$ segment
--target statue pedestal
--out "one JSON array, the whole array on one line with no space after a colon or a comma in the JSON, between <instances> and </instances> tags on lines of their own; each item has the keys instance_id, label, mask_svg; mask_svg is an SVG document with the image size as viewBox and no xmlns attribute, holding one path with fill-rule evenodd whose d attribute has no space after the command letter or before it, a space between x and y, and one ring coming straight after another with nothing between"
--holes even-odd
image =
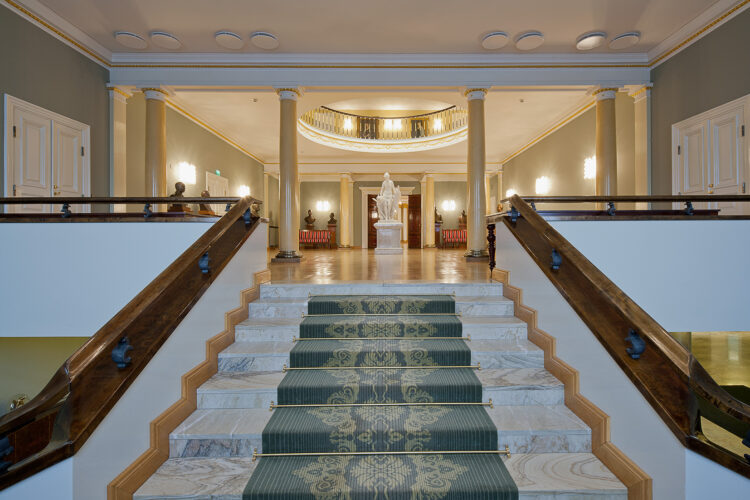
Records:
<instances>
[{"instance_id":1,"label":"statue pedestal","mask_svg":"<svg viewBox=\"0 0 750 500\"><path fill-rule=\"evenodd\" d=\"M401 234L403 223L396 221L388 221L386 222L378 222L373 225L377 231L377 246L375 249L375 254L403 254L403 249L401 245Z\"/></svg>"}]
</instances>

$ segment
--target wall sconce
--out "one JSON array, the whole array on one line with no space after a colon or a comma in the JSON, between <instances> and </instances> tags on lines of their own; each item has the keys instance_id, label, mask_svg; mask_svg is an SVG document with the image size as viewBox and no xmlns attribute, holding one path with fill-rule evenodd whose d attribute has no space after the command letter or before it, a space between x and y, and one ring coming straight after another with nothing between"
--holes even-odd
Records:
<instances>
[{"instance_id":1,"label":"wall sconce","mask_svg":"<svg viewBox=\"0 0 750 500\"><path fill-rule=\"evenodd\" d=\"M441 205L442 209L445 211L455 211L456 209L456 205L455 200L444 200Z\"/></svg>"},{"instance_id":2,"label":"wall sconce","mask_svg":"<svg viewBox=\"0 0 750 500\"><path fill-rule=\"evenodd\" d=\"M179 181L187 185L187 184L192 185L196 184L196 167L189 163L185 162L181 162L177 165L176 172L176 176Z\"/></svg>"},{"instance_id":3,"label":"wall sconce","mask_svg":"<svg viewBox=\"0 0 750 500\"><path fill-rule=\"evenodd\" d=\"M237 189L237 194L241 197L245 197L250 195L250 190L249 186L245 185L240 185Z\"/></svg>"},{"instance_id":4,"label":"wall sconce","mask_svg":"<svg viewBox=\"0 0 750 500\"><path fill-rule=\"evenodd\" d=\"M516 190L515 190L511 188L511 189L506 190L505 195L506 198L509 198L517 194Z\"/></svg>"},{"instance_id":5,"label":"wall sconce","mask_svg":"<svg viewBox=\"0 0 750 500\"><path fill-rule=\"evenodd\" d=\"M535 188L536 194L541 195L546 195L549 191L551 187L551 180L545 176L537 178L535 184Z\"/></svg>"},{"instance_id":6,"label":"wall sconce","mask_svg":"<svg viewBox=\"0 0 750 500\"><path fill-rule=\"evenodd\" d=\"M584 162L584 179L596 179L596 158L592 156L593 157L586 158Z\"/></svg>"},{"instance_id":7,"label":"wall sconce","mask_svg":"<svg viewBox=\"0 0 750 500\"><path fill-rule=\"evenodd\" d=\"M330 209L330 203L327 201L320 200L316 202L316 211L321 212L328 212Z\"/></svg>"}]
</instances>

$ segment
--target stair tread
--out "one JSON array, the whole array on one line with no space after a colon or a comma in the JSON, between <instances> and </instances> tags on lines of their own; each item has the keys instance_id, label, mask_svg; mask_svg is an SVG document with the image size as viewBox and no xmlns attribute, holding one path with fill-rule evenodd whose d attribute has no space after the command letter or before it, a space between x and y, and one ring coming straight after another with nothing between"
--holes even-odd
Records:
<instances>
[{"instance_id":1,"label":"stair tread","mask_svg":"<svg viewBox=\"0 0 750 500\"><path fill-rule=\"evenodd\" d=\"M240 439L261 435L266 424L273 414L268 408L257 409L200 409L196 410L170 433L170 439Z\"/></svg>"},{"instance_id":2,"label":"stair tread","mask_svg":"<svg viewBox=\"0 0 750 500\"><path fill-rule=\"evenodd\" d=\"M504 462L518 488L522 499L524 494L537 494L553 493L557 494L572 493L590 494L594 493L609 494L616 494L618 498L627 498L627 489L592 453L540 453L536 454L514 454Z\"/></svg>"},{"instance_id":3,"label":"stair tread","mask_svg":"<svg viewBox=\"0 0 750 500\"><path fill-rule=\"evenodd\" d=\"M269 356L275 356L288 355L295 344L291 340L287 341L249 341L235 342L224 350L219 353L219 357L240 357L249 355L258 356L268 355Z\"/></svg>"},{"instance_id":4,"label":"stair tread","mask_svg":"<svg viewBox=\"0 0 750 500\"><path fill-rule=\"evenodd\" d=\"M562 431L584 434L590 434L590 428L565 405L505 405L487 409L488 414L500 432L505 433L519 432Z\"/></svg>"},{"instance_id":5,"label":"stair tread","mask_svg":"<svg viewBox=\"0 0 750 500\"><path fill-rule=\"evenodd\" d=\"M476 374L484 388L531 388L529 389L549 387L564 388L563 384L548 371L543 368L494 368L480 370Z\"/></svg>"},{"instance_id":6,"label":"stair tread","mask_svg":"<svg viewBox=\"0 0 750 500\"><path fill-rule=\"evenodd\" d=\"M247 319L239 323L235 328L250 327L263 327L286 326L297 326L302 322L303 318L301 314L299 315L301 316L292 318L279 317L271 318L255 318L255 317Z\"/></svg>"},{"instance_id":7,"label":"stair tread","mask_svg":"<svg viewBox=\"0 0 750 500\"><path fill-rule=\"evenodd\" d=\"M285 373L281 371L267 371L265 372L220 372L216 374L198 388L198 393L219 392L254 391L271 391L275 392L278 385L284 377Z\"/></svg>"}]
</instances>

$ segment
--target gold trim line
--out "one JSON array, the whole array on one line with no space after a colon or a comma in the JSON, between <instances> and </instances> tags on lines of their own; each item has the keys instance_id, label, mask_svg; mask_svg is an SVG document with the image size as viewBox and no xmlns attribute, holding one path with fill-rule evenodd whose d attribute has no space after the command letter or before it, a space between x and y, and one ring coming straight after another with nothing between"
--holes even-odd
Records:
<instances>
[{"instance_id":1,"label":"gold trim line","mask_svg":"<svg viewBox=\"0 0 750 500\"><path fill-rule=\"evenodd\" d=\"M298 408L321 407L365 407L388 406L486 406L494 409L494 401L490 398L487 402L419 402L389 403L376 403L322 404L276 404L272 401L269 407L271 411L278 408Z\"/></svg>"},{"instance_id":2,"label":"gold trim line","mask_svg":"<svg viewBox=\"0 0 750 500\"><path fill-rule=\"evenodd\" d=\"M357 456L380 455L439 455L462 454L500 454L510 458L511 454L507 444L504 450L460 450L438 451L387 451L357 452L309 452L287 453L258 453L255 447L252 457L252 462L256 461L260 457L281 457L304 456Z\"/></svg>"},{"instance_id":3,"label":"gold trim line","mask_svg":"<svg viewBox=\"0 0 750 500\"><path fill-rule=\"evenodd\" d=\"M464 368L476 369L477 371L481 371L481 366L479 362L475 365L457 365L453 366L439 365L415 366L344 366L328 367L324 366L314 367L288 367L285 363L282 368L282 372L292 371L313 370L368 370L372 369L377 370L383 370L414 369L453 369Z\"/></svg>"},{"instance_id":4,"label":"gold trim line","mask_svg":"<svg viewBox=\"0 0 750 500\"><path fill-rule=\"evenodd\" d=\"M294 336L292 340L293 342L304 341L331 340L377 340L381 339L400 340L458 340L471 341L470 334L465 337L389 337L326 337L304 338L299 338Z\"/></svg>"}]
</instances>

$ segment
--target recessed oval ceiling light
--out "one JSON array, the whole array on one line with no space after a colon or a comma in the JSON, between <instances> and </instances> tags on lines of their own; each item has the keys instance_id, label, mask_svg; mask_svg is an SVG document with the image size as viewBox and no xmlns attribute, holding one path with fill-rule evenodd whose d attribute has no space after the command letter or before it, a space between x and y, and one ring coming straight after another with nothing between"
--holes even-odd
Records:
<instances>
[{"instance_id":1,"label":"recessed oval ceiling light","mask_svg":"<svg viewBox=\"0 0 750 500\"><path fill-rule=\"evenodd\" d=\"M123 31L119 31L114 34L115 40L120 44L126 47L134 49L145 49L148 45L146 41L140 36L134 33L130 32Z\"/></svg>"},{"instance_id":2,"label":"recessed oval ceiling light","mask_svg":"<svg viewBox=\"0 0 750 500\"><path fill-rule=\"evenodd\" d=\"M591 32L580 36L576 43L576 49L583 51L591 50L600 46L606 39L606 33L602 32Z\"/></svg>"},{"instance_id":3,"label":"recessed oval ceiling light","mask_svg":"<svg viewBox=\"0 0 750 500\"><path fill-rule=\"evenodd\" d=\"M179 49L182 45L180 41L173 35L169 33L161 31L155 31L150 34L151 41L157 46L161 48L172 50Z\"/></svg>"},{"instance_id":4,"label":"recessed oval ceiling light","mask_svg":"<svg viewBox=\"0 0 750 500\"><path fill-rule=\"evenodd\" d=\"M484 49L491 50L496 50L504 47L508 43L509 39L507 33L500 31L492 32L486 35L482 40L481 44Z\"/></svg>"},{"instance_id":5,"label":"recessed oval ceiling light","mask_svg":"<svg viewBox=\"0 0 750 500\"><path fill-rule=\"evenodd\" d=\"M276 37L272 34L267 32L255 32L250 35L250 39L253 44L257 47L266 50L271 50L275 49L279 46L279 42Z\"/></svg>"},{"instance_id":6,"label":"recessed oval ceiling light","mask_svg":"<svg viewBox=\"0 0 750 500\"><path fill-rule=\"evenodd\" d=\"M515 45L518 50L526 51L535 49L541 46L544 42L544 37L542 33L537 31L530 31L522 34L516 39Z\"/></svg>"},{"instance_id":7,"label":"recessed oval ceiling light","mask_svg":"<svg viewBox=\"0 0 750 500\"><path fill-rule=\"evenodd\" d=\"M619 50L630 47L636 44L640 41L640 32L627 32L619 35L613 38L609 43L609 48L615 50Z\"/></svg>"},{"instance_id":8,"label":"recessed oval ceiling light","mask_svg":"<svg viewBox=\"0 0 750 500\"><path fill-rule=\"evenodd\" d=\"M240 49L244 46L244 42L241 36L235 33L227 31L220 31L215 34L215 40L218 45L227 49L236 50Z\"/></svg>"}]
</instances>

